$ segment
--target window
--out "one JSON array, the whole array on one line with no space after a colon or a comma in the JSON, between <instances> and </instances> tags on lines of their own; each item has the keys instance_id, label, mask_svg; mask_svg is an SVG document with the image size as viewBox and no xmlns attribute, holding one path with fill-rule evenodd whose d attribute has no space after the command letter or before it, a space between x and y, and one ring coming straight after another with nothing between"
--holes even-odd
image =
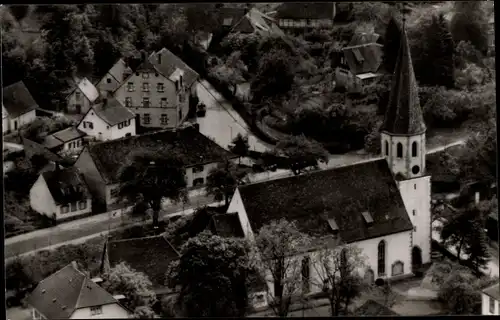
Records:
<instances>
[{"instance_id":1,"label":"window","mask_svg":"<svg viewBox=\"0 0 500 320\"><path fill-rule=\"evenodd\" d=\"M142 73L142 78L144 79L148 79L149 77L149 73Z\"/></svg>"},{"instance_id":2,"label":"window","mask_svg":"<svg viewBox=\"0 0 500 320\"><path fill-rule=\"evenodd\" d=\"M416 190L416 184L414 184L414 190Z\"/></svg>"},{"instance_id":3,"label":"window","mask_svg":"<svg viewBox=\"0 0 500 320\"><path fill-rule=\"evenodd\" d=\"M203 185L204 183L204 179L202 178L196 178L198 179L194 179L193 182L193 186Z\"/></svg>"},{"instance_id":4,"label":"window","mask_svg":"<svg viewBox=\"0 0 500 320\"><path fill-rule=\"evenodd\" d=\"M116 188L112 188L110 191L110 196L113 198L117 197L119 192L119 188L117 186Z\"/></svg>"},{"instance_id":5,"label":"window","mask_svg":"<svg viewBox=\"0 0 500 320\"><path fill-rule=\"evenodd\" d=\"M144 124L150 124L151 122L150 114L144 114L143 119Z\"/></svg>"},{"instance_id":6,"label":"window","mask_svg":"<svg viewBox=\"0 0 500 320\"><path fill-rule=\"evenodd\" d=\"M75 97L76 101L80 101L81 99L81 92L77 91L76 93L75 91Z\"/></svg>"},{"instance_id":7,"label":"window","mask_svg":"<svg viewBox=\"0 0 500 320\"><path fill-rule=\"evenodd\" d=\"M132 92L135 91L134 85L133 82L128 82L127 84L127 88L128 92Z\"/></svg>"},{"instance_id":8,"label":"window","mask_svg":"<svg viewBox=\"0 0 500 320\"><path fill-rule=\"evenodd\" d=\"M145 109L146 108L150 107L150 101L148 97L144 97L142 101L142 105Z\"/></svg>"},{"instance_id":9,"label":"window","mask_svg":"<svg viewBox=\"0 0 500 320\"><path fill-rule=\"evenodd\" d=\"M204 167L202 166L196 166L192 168L192 172L195 173L203 172L204 171Z\"/></svg>"},{"instance_id":10,"label":"window","mask_svg":"<svg viewBox=\"0 0 500 320\"><path fill-rule=\"evenodd\" d=\"M387 141L385 141L385 155L388 156L389 154L389 145Z\"/></svg>"},{"instance_id":11,"label":"window","mask_svg":"<svg viewBox=\"0 0 500 320\"><path fill-rule=\"evenodd\" d=\"M160 107L161 107L163 108L168 106L167 99L168 98L161 98L160 103Z\"/></svg>"},{"instance_id":12,"label":"window","mask_svg":"<svg viewBox=\"0 0 500 320\"><path fill-rule=\"evenodd\" d=\"M93 123L89 121L88 120L87 124L90 129L93 129Z\"/></svg>"},{"instance_id":13,"label":"window","mask_svg":"<svg viewBox=\"0 0 500 320\"><path fill-rule=\"evenodd\" d=\"M413 142L412 145L412 157L417 157L417 142Z\"/></svg>"},{"instance_id":14,"label":"window","mask_svg":"<svg viewBox=\"0 0 500 320\"><path fill-rule=\"evenodd\" d=\"M142 91L145 92L149 92L149 83L145 82L142 84Z\"/></svg>"},{"instance_id":15,"label":"window","mask_svg":"<svg viewBox=\"0 0 500 320\"><path fill-rule=\"evenodd\" d=\"M491 314L495 314L495 300L491 297L488 296L489 300L489 310Z\"/></svg>"},{"instance_id":16,"label":"window","mask_svg":"<svg viewBox=\"0 0 500 320\"><path fill-rule=\"evenodd\" d=\"M185 95L184 94L180 94L179 97L179 102L182 103L185 101Z\"/></svg>"},{"instance_id":17,"label":"window","mask_svg":"<svg viewBox=\"0 0 500 320\"><path fill-rule=\"evenodd\" d=\"M415 225L413 228L414 233L415 232L417 231L417 227Z\"/></svg>"},{"instance_id":18,"label":"window","mask_svg":"<svg viewBox=\"0 0 500 320\"><path fill-rule=\"evenodd\" d=\"M302 279L303 293L308 293L310 290L310 258L307 256L302 259L301 273L302 277Z\"/></svg>"},{"instance_id":19,"label":"window","mask_svg":"<svg viewBox=\"0 0 500 320\"><path fill-rule=\"evenodd\" d=\"M123 127L123 123L119 123L118 125L118 129L122 129Z\"/></svg>"},{"instance_id":20,"label":"window","mask_svg":"<svg viewBox=\"0 0 500 320\"><path fill-rule=\"evenodd\" d=\"M182 115L183 117L182 110L179 110L179 114L178 112L179 116L179 121L182 120Z\"/></svg>"},{"instance_id":21,"label":"window","mask_svg":"<svg viewBox=\"0 0 500 320\"><path fill-rule=\"evenodd\" d=\"M75 202L70 204L71 206L71 212L77 211L77 203Z\"/></svg>"},{"instance_id":22,"label":"window","mask_svg":"<svg viewBox=\"0 0 500 320\"><path fill-rule=\"evenodd\" d=\"M132 105L132 98L130 97L126 97L125 100L125 106L127 107L131 107Z\"/></svg>"},{"instance_id":23,"label":"window","mask_svg":"<svg viewBox=\"0 0 500 320\"><path fill-rule=\"evenodd\" d=\"M404 274L404 266L403 262L399 261L396 261L392 266L392 276L395 276Z\"/></svg>"},{"instance_id":24,"label":"window","mask_svg":"<svg viewBox=\"0 0 500 320\"><path fill-rule=\"evenodd\" d=\"M167 125L168 123L168 118L167 114L161 114L161 116L160 120L162 125Z\"/></svg>"},{"instance_id":25,"label":"window","mask_svg":"<svg viewBox=\"0 0 500 320\"><path fill-rule=\"evenodd\" d=\"M65 205L66 206L62 206L61 209L61 213L64 214L69 212L69 206Z\"/></svg>"},{"instance_id":26,"label":"window","mask_svg":"<svg viewBox=\"0 0 500 320\"><path fill-rule=\"evenodd\" d=\"M398 143L397 146L397 156L398 158L402 158L403 156L403 145L400 143Z\"/></svg>"},{"instance_id":27,"label":"window","mask_svg":"<svg viewBox=\"0 0 500 320\"><path fill-rule=\"evenodd\" d=\"M162 83L158 83L157 86L157 91L160 92L164 92L164 84Z\"/></svg>"},{"instance_id":28,"label":"window","mask_svg":"<svg viewBox=\"0 0 500 320\"><path fill-rule=\"evenodd\" d=\"M385 275L385 263L386 263L385 259L385 255L386 245L384 240L381 240L378 246L378 275L380 276Z\"/></svg>"},{"instance_id":29,"label":"window","mask_svg":"<svg viewBox=\"0 0 500 320\"><path fill-rule=\"evenodd\" d=\"M96 307L92 307L90 308L91 316L98 315L102 314L102 307L100 306Z\"/></svg>"},{"instance_id":30,"label":"window","mask_svg":"<svg viewBox=\"0 0 500 320\"><path fill-rule=\"evenodd\" d=\"M413 217L414 216L416 216L416 210L412 210Z\"/></svg>"},{"instance_id":31,"label":"window","mask_svg":"<svg viewBox=\"0 0 500 320\"><path fill-rule=\"evenodd\" d=\"M111 83L111 79L109 78L107 78L107 82L108 84Z\"/></svg>"},{"instance_id":32,"label":"window","mask_svg":"<svg viewBox=\"0 0 500 320\"><path fill-rule=\"evenodd\" d=\"M86 201L80 201L78 205L79 209L81 210L86 209L87 204Z\"/></svg>"}]
</instances>

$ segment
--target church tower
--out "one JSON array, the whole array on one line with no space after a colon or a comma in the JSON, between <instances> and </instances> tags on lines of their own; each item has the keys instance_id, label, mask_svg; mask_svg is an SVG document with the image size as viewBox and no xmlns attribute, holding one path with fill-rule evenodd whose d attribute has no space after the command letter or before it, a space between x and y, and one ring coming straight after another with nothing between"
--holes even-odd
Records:
<instances>
[{"instance_id":1,"label":"church tower","mask_svg":"<svg viewBox=\"0 0 500 320\"><path fill-rule=\"evenodd\" d=\"M381 131L381 151L394 175L407 210L414 227L412 235L412 266L414 271L424 263L430 262L431 244L431 189L430 176L426 176L426 129L418 95L418 87L413 69L409 44L404 19L401 35L401 43L393 76L389 101Z\"/></svg>"}]
</instances>

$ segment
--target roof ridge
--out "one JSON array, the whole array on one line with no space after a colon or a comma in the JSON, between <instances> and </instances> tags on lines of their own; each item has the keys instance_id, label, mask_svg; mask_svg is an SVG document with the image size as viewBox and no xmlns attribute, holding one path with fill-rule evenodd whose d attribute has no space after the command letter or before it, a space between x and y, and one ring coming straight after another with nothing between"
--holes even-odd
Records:
<instances>
[{"instance_id":1,"label":"roof ridge","mask_svg":"<svg viewBox=\"0 0 500 320\"><path fill-rule=\"evenodd\" d=\"M75 303L75 310L76 308L79 304L80 299L83 289L84 286L86 281L86 276L82 274L84 277L82 281L82 284L80 288L78 297Z\"/></svg>"}]
</instances>

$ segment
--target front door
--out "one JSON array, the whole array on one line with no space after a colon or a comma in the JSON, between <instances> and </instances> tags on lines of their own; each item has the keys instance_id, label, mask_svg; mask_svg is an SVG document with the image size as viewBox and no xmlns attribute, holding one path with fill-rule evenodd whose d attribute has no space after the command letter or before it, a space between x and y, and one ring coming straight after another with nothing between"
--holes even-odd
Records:
<instances>
[{"instance_id":1,"label":"front door","mask_svg":"<svg viewBox=\"0 0 500 320\"><path fill-rule=\"evenodd\" d=\"M414 273L418 271L422 266L422 254L421 250L418 246L414 246L412 250L412 272Z\"/></svg>"}]
</instances>

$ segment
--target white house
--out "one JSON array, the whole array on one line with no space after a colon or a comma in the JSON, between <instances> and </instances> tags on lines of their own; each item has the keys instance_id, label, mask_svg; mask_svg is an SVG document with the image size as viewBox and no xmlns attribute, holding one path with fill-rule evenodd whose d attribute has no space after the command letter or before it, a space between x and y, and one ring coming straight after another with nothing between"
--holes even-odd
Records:
<instances>
[{"instance_id":1,"label":"white house","mask_svg":"<svg viewBox=\"0 0 500 320\"><path fill-rule=\"evenodd\" d=\"M276 10L275 18L278 22L281 29L288 31L298 31L303 32L307 30L326 28L331 28L336 14L336 6L335 2L302 3L295 3L292 2L288 3L284 3L277 7Z\"/></svg>"},{"instance_id":2,"label":"white house","mask_svg":"<svg viewBox=\"0 0 500 320\"><path fill-rule=\"evenodd\" d=\"M36 119L36 108L39 107L22 81L20 81L3 88L2 95L3 95L2 108L2 132L6 133L10 131L17 130L21 127L30 123Z\"/></svg>"},{"instance_id":3,"label":"white house","mask_svg":"<svg viewBox=\"0 0 500 320\"><path fill-rule=\"evenodd\" d=\"M92 210L92 205L91 196L83 177L75 167L61 169L56 163L55 170L42 172L30 190L30 203L33 210L57 221L64 221L91 214Z\"/></svg>"},{"instance_id":4,"label":"white house","mask_svg":"<svg viewBox=\"0 0 500 320\"><path fill-rule=\"evenodd\" d=\"M371 283L378 278L398 278L408 276L420 271L422 265L430 262L431 244L431 192L430 177L426 173L425 126L418 98L418 89L413 70L406 33L403 29L402 46L398 55L394 81L381 134L383 159L291 177L241 186L236 190L226 213L237 213L246 238L252 241L261 227L282 218L295 222L301 231L327 241L334 247L350 246L360 249L366 260L367 269L359 270L367 282ZM308 266L316 262L315 256L323 247L313 247L309 252L293 258L301 258L309 270L315 270ZM311 293L321 291L321 287L311 285L320 282L321 275L310 273L303 286ZM271 282L269 286L270 292L274 290Z\"/></svg>"},{"instance_id":5,"label":"white house","mask_svg":"<svg viewBox=\"0 0 500 320\"><path fill-rule=\"evenodd\" d=\"M74 78L75 85L72 89L68 94L66 98L67 107L67 111L71 113L75 113L79 114L87 112L91 106L96 100L99 96L99 93L97 89L86 77L80 80Z\"/></svg>"},{"instance_id":6,"label":"white house","mask_svg":"<svg viewBox=\"0 0 500 320\"><path fill-rule=\"evenodd\" d=\"M72 263L54 273L40 282L28 298L28 303L32 309L32 320L65 319L120 319L129 318L131 314L125 307L120 304L118 300L78 269L75 262Z\"/></svg>"},{"instance_id":7,"label":"white house","mask_svg":"<svg viewBox=\"0 0 500 320\"><path fill-rule=\"evenodd\" d=\"M96 86L101 96L106 96L110 93L112 93L125 81L128 76L132 74L132 71L127 65L123 59L119 59L97 84Z\"/></svg>"},{"instance_id":8,"label":"white house","mask_svg":"<svg viewBox=\"0 0 500 320\"><path fill-rule=\"evenodd\" d=\"M136 135L136 129L135 114L123 105L117 100L113 98L103 98L102 102L91 107L77 126L77 129L94 138L101 141L112 140Z\"/></svg>"},{"instance_id":9,"label":"white house","mask_svg":"<svg viewBox=\"0 0 500 320\"><path fill-rule=\"evenodd\" d=\"M482 315L500 315L499 307L500 293L500 288L498 283L494 285L487 288L482 291Z\"/></svg>"},{"instance_id":10,"label":"white house","mask_svg":"<svg viewBox=\"0 0 500 320\"><path fill-rule=\"evenodd\" d=\"M60 154L68 152L69 153L77 152L81 150L83 146L84 142L85 132L81 131L74 127L70 127L54 133L45 137L42 145L52 152Z\"/></svg>"}]
</instances>

